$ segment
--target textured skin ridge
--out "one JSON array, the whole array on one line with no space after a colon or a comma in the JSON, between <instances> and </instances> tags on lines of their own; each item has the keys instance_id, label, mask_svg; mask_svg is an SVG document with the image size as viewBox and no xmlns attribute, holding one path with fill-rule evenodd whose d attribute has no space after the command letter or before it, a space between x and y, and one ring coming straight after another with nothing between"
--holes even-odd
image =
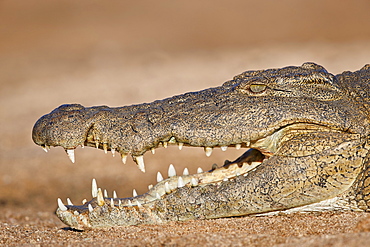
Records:
<instances>
[{"instance_id":1,"label":"textured skin ridge","mask_svg":"<svg viewBox=\"0 0 370 247\"><path fill-rule=\"evenodd\" d=\"M204 147L207 153L218 147L243 147L252 149L233 162L226 162L225 166L195 175L173 176L159 183L146 194L130 198L105 198L98 196L81 206L59 205L57 216L69 226L78 229L124 225L157 224L175 220L206 219L264 213L304 208L312 211L321 210L317 205L324 204L327 210L355 210L370 211L369 125L370 79L370 66L366 65L361 70L334 75L327 72L322 66L312 63L306 63L301 66L244 72L221 86L176 96L150 103L114 108L105 106L85 107L77 104L60 106L37 121L34 127L32 136L35 143L47 149L50 146L60 146L70 151L79 146L90 146L121 153L123 157L130 154L143 170L139 159L146 151L170 144Z\"/></svg>"}]
</instances>

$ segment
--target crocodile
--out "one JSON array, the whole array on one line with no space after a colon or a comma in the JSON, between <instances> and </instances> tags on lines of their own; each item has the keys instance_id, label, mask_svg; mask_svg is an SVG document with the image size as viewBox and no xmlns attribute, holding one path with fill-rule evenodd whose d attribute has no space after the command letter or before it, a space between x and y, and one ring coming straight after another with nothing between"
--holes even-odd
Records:
<instances>
[{"instance_id":1,"label":"crocodile","mask_svg":"<svg viewBox=\"0 0 370 247\"><path fill-rule=\"evenodd\" d=\"M229 147L245 148L246 152L234 161L226 161L222 167L214 166L208 172L198 169L198 173L190 174L186 168L181 176L177 174L173 166L169 167L168 178L164 179L161 173L157 174L157 184L151 187L147 193L126 198L110 197L98 187L95 178L92 183L92 201L83 200L83 205L75 205L68 199L65 205L59 197L56 214L65 224L77 230L144 224L162 224L166 222L266 214L277 212L344 211L370 211L370 137L370 64L354 72L346 71L335 76L318 64L307 62L300 66L289 66L284 68L248 71L242 73L220 86L175 96L154 102L113 108L106 106L85 107L79 104L65 104L43 116L35 123L32 134L33 141L47 151L51 146L64 148L70 159L75 162L74 150L80 146L95 147L113 154L120 153L123 163L130 154L140 170L145 171L143 154L168 145L202 147L208 157L214 148L225 150Z\"/></svg>"}]
</instances>

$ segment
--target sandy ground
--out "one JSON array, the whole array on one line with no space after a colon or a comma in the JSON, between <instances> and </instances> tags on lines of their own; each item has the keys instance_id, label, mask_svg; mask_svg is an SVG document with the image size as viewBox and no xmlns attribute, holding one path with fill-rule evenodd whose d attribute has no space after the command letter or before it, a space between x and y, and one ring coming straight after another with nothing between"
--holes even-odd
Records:
<instances>
[{"instance_id":1,"label":"sandy ground","mask_svg":"<svg viewBox=\"0 0 370 247\"><path fill-rule=\"evenodd\" d=\"M246 70L298 65L306 61L313 61L324 66L332 73L339 73L345 70L357 70L370 61L370 24L368 16L368 1L359 1L349 7L335 4L337 1L312 1L312 6L288 1L267 7L252 1L234 1L232 7L215 1L213 7L191 1L183 7L159 1L155 9L149 4L134 5L124 1L108 7L92 1L73 4L71 0L52 4L41 1L1 1L0 6L0 36L0 207L0 244L5 246L14 245L64 245L191 246L275 246L366 246L370 237L370 216L365 213L314 214L266 217L248 217L174 223L158 226L138 226L82 232L70 230L54 216L57 198L70 198L76 204L91 197L90 187L92 178L96 178L99 186L108 190L110 194L115 189L120 197L130 196L134 187L139 193L145 193L149 184L154 184L157 170L165 174L171 162L179 172L186 167L194 174L198 165L207 170L214 163L222 164L225 159L233 159L245 151L229 149L226 153L216 149L210 158L206 158L202 149L186 148L181 151L174 147L158 149L155 155L149 153L144 156L148 171L142 174L130 159L124 166L118 158L90 148L76 150L76 164L71 164L63 150L55 147L47 154L31 141L31 132L33 125L39 117L64 103L79 103L86 106L101 105L117 106L147 102L186 92L219 85L233 76Z\"/></svg>"},{"instance_id":2,"label":"sandy ground","mask_svg":"<svg viewBox=\"0 0 370 247\"><path fill-rule=\"evenodd\" d=\"M1 244L7 245L36 244L34 245L87 246L113 245L118 246L299 246L368 246L368 240L370 236L370 217L365 213L317 214L284 216L231 218L201 221L175 222L164 225L157 225L151 226L145 225L79 232L67 229L49 212L38 212L34 210L27 210L20 213L13 210L5 210L2 214L0 219L7 223L1 223Z\"/></svg>"}]
</instances>

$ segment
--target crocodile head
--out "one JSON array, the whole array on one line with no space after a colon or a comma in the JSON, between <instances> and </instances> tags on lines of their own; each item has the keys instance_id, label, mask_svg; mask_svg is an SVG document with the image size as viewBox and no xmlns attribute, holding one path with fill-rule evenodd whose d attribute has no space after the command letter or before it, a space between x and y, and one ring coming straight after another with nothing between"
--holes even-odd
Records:
<instances>
[{"instance_id":1,"label":"crocodile head","mask_svg":"<svg viewBox=\"0 0 370 247\"><path fill-rule=\"evenodd\" d=\"M121 154L123 163L130 154L140 169L145 172L145 168L143 156L145 152L170 145L202 147L209 156L214 148L225 150L230 147L251 149L234 161L228 162L222 167L192 175L186 172L181 176L177 176L171 167L169 171L169 178L164 180L159 173L158 183L145 194L131 198L106 198L93 180L93 199L81 206L65 205L59 201L58 216L66 223L75 228L148 223L158 223L176 219L212 218L270 211L266 209L247 211L225 210L217 215L205 213L191 213L187 205L186 216L173 210L173 198L186 189L188 194L202 193L206 194L225 184L231 184L240 177L247 178L275 157L289 157L298 158L318 155L349 140L358 139L358 135L366 135L368 120L361 110L353 111L353 103L348 96L348 89L341 84L341 79L327 72L323 67L313 63L305 63L301 66L245 72L224 83L222 86L176 96L150 103L114 108L105 106L93 107L84 107L78 104L62 105L38 120L33 128L32 139L47 151L52 146L60 146L64 148L71 160L75 162L74 151L78 146L90 146ZM239 196L231 193L224 199L231 201ZM99 219L105 211L108 216L103 220ZM108 223L108 219L121 218ZM278 209L269 207L271 211ZM119 214L116 218L112 214Z\"/></svg>"}]
</instances>

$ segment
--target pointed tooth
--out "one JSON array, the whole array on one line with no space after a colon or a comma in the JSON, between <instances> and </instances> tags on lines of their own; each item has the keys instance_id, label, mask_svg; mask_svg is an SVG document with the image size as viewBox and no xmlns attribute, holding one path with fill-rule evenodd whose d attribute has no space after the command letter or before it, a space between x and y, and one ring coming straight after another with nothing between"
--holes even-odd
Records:
<instances>
[{"instance_id":1,"label":"pointed tooth","mask_svg":"<svg viewBox=\"0 0 370 247\"><path fill-rule=\"evenodd\" d=\"M196 186L198 185L198 181L193 177L191 180L191 185L195 187Z\"/></svg>"},{"instance_id":2,"label":"pointed tooth","mask_svg":"<svg viewBox=\"0 0 370 247\"><path fill-rule=\"evenodd\" d=\"M241 144L236 144L235 147L238 151L241 147Z\"/></svg>"},{"instance_id":3,"label":"pointed tooth","mask_svg":"<svg viewBox=\"0 0 370 247\"><path fill-rule=\"evenodd\" d=\"M240 172L236 172L236 176L240 176Z\"/></svg>"},{"instance_id":4,"label":"pointed tooth","mask_svg":"<svg viewBox=\"0 0 370 247\"><path fill-rule=\"evenodd\" d=\"M155 154L155 148L151 148L151 153L154 154Z\"/></svg>"},{"instance_id":5,"label":"pointed tooth","mask_svg":"<svg viewBox=\"0 0 370 247\"><path fill-rule=\"evenodd\" d=\"M93 208L91 204L88 204L88 209L90 213L93 211Z\"/></svg>"},{"instance_id":6,"label":"pointed tooth","mask_svg":"<svg viewBox=\"0 0 370 247\"><path fill-rule=\"evenodd\" d=\"M108 152L108 144L107 143L103 143L103 149L106 155Z\"/></svg>"},{"instance_id":7,"label":"pointed tooth","mask_svg":"<svg viewBox=\"0 0 370 247\"><path fill-rule=\"evenodd\" d=\"M222 146L220 147L222 151L226 151L228 147L226 146Z\"/></svg>"},{"instance_id":8,"label":"pointed tooth","mask_svg":"<svg viewBox=\"0 0 370 247\"><path fill-rule=\"evenodd\" d=\"M134 156L134 159L137 164L139 169L143 172L145 173L145 166L143 157L142 155L140 156Z\"/></svg>"},{"instance_id":9,"label":"pointed tooth","mask_svg":"<svg viewBox=\"0 0 370 247\"><path fill-rule=\"evenodd\" d=\"M114 201L112 197L110 201L110 206L113 207L114 207Z\"/></svg>"},{"instance_id":10,"label":"pointed tooth","mask_svg":"<svg viewBox=\"0 0 370 247\"><path fill-rule=\"evenodd\" d=\"M161 173L159 172L157 172L157 183L161 182L162 180L163 182L163 177Z\"/></svg>"},{"instance_id":11,"label":"pointed tooth","mask_svg":"<svg viewBox=\"0 0 370 247\"><path fill-rule=\"evenodd\" d=\"M153 185L151 183L149 186L148 184L148 188L150 191L153 187Z\"/></svg>"},{"instance_id":12,"label":"pointed tooth","mask_svg":"<svg viewBox=\"0 0 370 247\"><path fill-rule=\"evenodd\" d=\"M48 150L46 146L41 146L41 147L47 154Z\"/></svg>"},{"instance_id":13,"label":"pointed tooth","mask_svg":"<svg viewBox=\"0 0 370 247\"><path fill-rule=\"evenodd\" d=\"M72 213L76 216L80 215L79 214L79 212L75 211Z\"/></svg>"},{"instance_id":14,"label":"pointed tooth","mask_svg":"<svg viewBox=\"0 0 370 247\"><path fill-rule=\"evenodd\" d=\"M183 174L184 176L189 175L189 171L188 168L184 168Z\"/></svg>"},{"instance_id":15,"label":"pointed tooth","mask_svg":"<svg viewBox=\"0 0 370 247\"><path fill-rule=\"evenodd\" d=\"M171 163L168 170L168 177L171 177L176 176L176 171L173 165Z\"/></svg>"},{"instance_id":16,"label":"pointed tooth","mask_svg":"<svg viewBox=\"0 0 370 247\"><path fill-rule=\"evenodd\" d=\"M103 206L105 203L104 199L103 194L100 188L98 188L97 198L97 202L99 206Z\"/></svg>"},{"instance_id":17,"label":"pointed tooth","mask_svg":"<svg viewBox=\"0 0 370 247\"><path fill-rule=\"evenodd\" d=\"M119 208L123 207L122 206L121 200L119 200L118 203Z\"/></svg>"},{"instance_id":18,"label":"pointed tooth","mask_svg":"<svg viewBox=\"0 0 370 247\"><path fill-rule=\"evenodd\" d=\"M180 188L185 186L184 182L182 178L183 177L179 177L178 179L178 183L177 187Z\"/></svg>"},{"instance_id":19,"label":"pointed tooth","mask_svg":"<svg viewBox=\"0 0 370 247\"><path fill-rule=\"evenodd\" d=\"M179 150L182 150L184 143L180 142L179 141L178 146Z\"/></svg>"},{"instance_id":20,"label":"pointed tooth","mask_svg":"<svg viewBox=\"0 0 370 247\"><path fill-rule=\"evenodd\" d=\"M57 201L59 209L63 211L67 211L68 208L65 206L60 198L58 198Z\"/></svg>"},{"instance_id":21,"label":"pointed tooth","mask_svg":"<svg viewBox=\"0 0 370 247\"><path fill-rule=\"evenodd\" d=\"M99 147L99 141L95 141L96 148L98 149Z\"/></svg>"},{"instance_id":22,"label":"pointed tooth","mask_svg":"<svg viewBox=\"0 0 370 247\"><path fill-rule=\"evenodd\" d=\"M82 202L83 206L87 201L87 199L83 199Z\"/></svg>"},{"instance_id":23,"label":"pointed tooth","mask_svg":"<svg viewBox=\"0 0 370 247\"><path fill-rule=\"evenodd\" d=\"M115 157L115 149L113 148L111 148L111 152L113 157Z\"/></svg>"},{"instance_id":24,"label":"pointed tooth","mask_svg":"<svg viewBox=\"0 0 370 247\"><path fill-rule=\"evenodd\" d=\"M228 181L229 180L226 176L223 180L224 181Z\"/></svg>"},{"instance_id":25,"label":"pointed tooth","mask_svg":"<svg viewBox=\"0 0 370 247\"><path fill-rule=\"evenodd\" d=\"M113 198L118 198L117 195L116 191L113 191Z\"/></svg>"},{"instance_id":26,"label":"pointed tooth","mask_svg":"<svg viewBox=\"0 0 370 247\"><path fill-rule=\"evenodd\" d=\"M135 189L133 189L133 197L137 197L138 195Z\"/></svg>"},{"instance_id":27,"label":"pointed tooth","mask_svg":"<svg viewBox=\"0 0 370 247\"><path fill-rule=\"evenodd\" d=\"M104 189L104 198L108 198L108 193L106 189Z\"/></svg>"},{"instance_id":28,"label":"pointed tooth","mask_svg":"<svg viewBox=\"0 0 370 247\"><path fill-rule=\"evenodd\" d=\"M71 198L67 198L67 205L73 205L73 204L70 199Z\"/></svg>"},{"instance_id":29,"label":"pointed tooth","mask_svg":"<svg viewBox=\"0 0 370 247\"><path fill-rule=\"evenodd\" d=\"M84 144L81 144L81 148L85 148Z\"/></svg>"},{"instance_id":30,"label":"pointed tooth","mask_svg":"<svg viewBox=\"0 0 370 247\"><path fill-rule=\"evenodd\" d=\"M128 206L131 206L129 207L133 206L131 200L128 200Z\"/></svg>"},{"instance_id":31,"label":"pointed tooth","mask_svg":"<svg viewBox=\"0 0 370 247\"><path fill-rule=\"evenodd\" d=\"M68 156L72 163L75 163L75 160L74 149L67 149L66 152Z\"/></svg>"},{"instance_id":32,"label":"pointed tooth","mask_svg":"<svg viewBox=\"0 0 370 247\"><path fill-rule=\"evenodd\" d=\"M121 160L123 164L126 164L127 159L127 155L125 154L121 154Z\"/></svg>"},{"instance_id":33,"label":"pointed tooth","mask_svg":"<svg viewBox=\"0 0 370 247\"><path fill-rule=\"evenodd\" d=\"M163 147L166 148L168 147L168 142L163 142Z\"/></svg>"},{"instance_id":34,"label":"pointed tooth","mask_svg":"<svg viewBox=\"0 0 370 247\"><path fill-rule=\"evenodd\" d=\"M161 199L161 197L157 191L156 196L157 199Z\"/></svg>"},{"instance_id":35,"label":"pointed tooth","mask_svg":"<svg viewBox=\"0 0 370 247\"><path fill-rule=\"evenodd\" d=\"M198 175L199 173L203 173L203 171L201 167L200 166L197 170Z\"/></svg>"},{"instance_id":36,"label":"pointed tooth","mask_svg":"<svg viewBox=\"0 0 370 247\"><path fill-rule=\"evenodd\" d=\"M170 186L169 188L169 183L167 182L165 182L165 191L166 193L170 193L171 191Z\"/></svg>"},{"instance_id":37,"label":"pointed tooth","mask_svg":"<svg viewBox=\"0 0 370 247\"><path fill-rule=\"evenodd\" d=\"M211 156L212 152L213 149L210 147L206 147L204 148L206 156L209 157Z\"/></svg>"},{"instance_id":38,"label":"pointed tooth","mask_svg":"<svg viewBox=\"0 0 370 247\"><path fill-rule=\"evenodd\" d=\"M92 182L92 196L93 198L97 197L98 191L97 187L97 183L95 179L93 179Z\"/></svg>"},{"instance_id":39,"label":"pointed tooth","mask_svg":"<svg viewBox=\"0 0 370 247\"><path fill-rule=\"evenodd\" d=\"M138 207L142 207L141 203L137 200L136 199L137 205Z\"/></svg>"}]
</instances>

